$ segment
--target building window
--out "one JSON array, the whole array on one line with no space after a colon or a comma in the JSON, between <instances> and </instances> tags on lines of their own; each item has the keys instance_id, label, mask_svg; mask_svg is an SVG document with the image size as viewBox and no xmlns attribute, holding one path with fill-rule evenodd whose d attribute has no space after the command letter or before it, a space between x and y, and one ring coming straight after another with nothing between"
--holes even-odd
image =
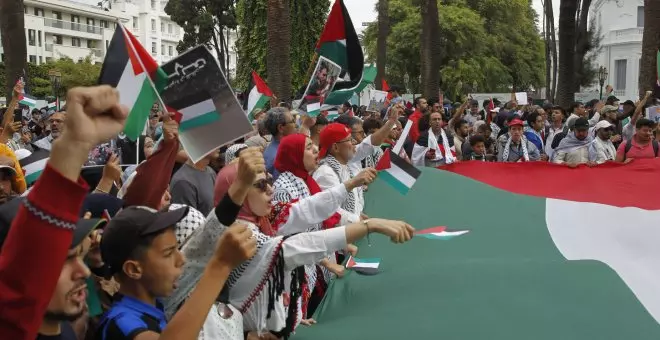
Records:
<instances>
[{"instance_id":1,"label":"building window","mask_svg":"<svg viewBox=\"0 0 660 340\"><path fill-rule=\"evenodd\" d=\"M33 12L35 16L39 16L44 17L44 13L43 9L39 8L37 8L35 7Z\"/></svg>"},{"instance_id":2,"label":"building window","mask_svg":"<svg viewBox=\"0 0 660 340\"><path fill-rule=\"evenodd\" d=\"M151 28L152 32L156 32L156 21L155 19L151 19Z\"/></svg>"},{"instance_id":3,"label":"building window","mask_svg":"<svg viewBox=\"0 0 660 340\"><path fill-rule=\"evenodd\" d=\"M168 33L170 34L174 33L173 32L172 24L168 24Z\"/></svg>"},{"instance_id":4,"label":"building window","mask_svg":"<svg viewBox=\"0 0 660 340\"><path fill-rule=\"evenodd\" d=\"M77 15L71 15L71 22L74 23L80 23L80 17Z\"/></svg>"},{"instance_id":5,"label":"building window","mask_svg":"<svg viewBox=\"0 0 660 340\"><path fill-rule=\"evenodd\" d=\"M644 6L638 6L637 9L637 27L644 27Z\"/></svg>"},{"instance_id":6,"label":"building window","mask_svg":"<svg viewBox=\"0 0 660 340\"><path fill-rule=\"evenodd\" d=\"M173 56L173 48L172 46L168 46L168 52L169 56Z\"/></svg>"},{"instance_id":7,"label":"building window","mask_svg":"<svg viewBox=\"0 0 660 340\"><path fill-rule=\"evenodd\" d=\"M155 0L151 0L151 7L152 9L156 9L156 2Z\"/></svg>"},{"instance_id":8,"label":"building window","mask_svg":"<svg viewBox=\"0 0 660 340\"><path fill-rule=\"evenodd\" d=\"M152 42L152 46L151 51L152 49L152 54L156 55L157 53L157 46L156 42Z\"/></svg>"},{"instance_id":9,"label":"building window","mask_svg":"<svg viewBox=\"0 0 660 340\"><path fill-rule=\"evenodd\" d=\"M61 12L55 11L53 11L52 14L53 14L53 18L59 20L63 19L62 18L62 16Z\"/></svg>"},{"instance_id":10,"label":"building window","mask_svg":"<svg viewBox=\"0 0 660 340\"><path fill-rule=\"evenodd\" d=\"M73 37L71 38L72 44L71 46L77 47L81 47L81 42L80 38Z\"/></svg>"},{"instance_id":11,"label":"building window","mask_svg":"<svg viewBox=\"0 0 660 340\"><path fill-rule=\"evenodd\" d=\"M42 45L42 31L37 31L38 46L41 47Z\"/></svg>"},{"instance_id":12,"label":"building window","mask_svg":"<svg viewBox=\"0 0 660 340\"><path fill-rule=\"evenodd\" d=\"M165 23L161 22L161 33L165 33Z\"/></svg>"},{"instance_id":13,"label":"building window","mask_svg":"<svg viewBox=\"0 0 660 340\"><path fill-rule=\"evenodd\" d=\"M133 29L138 29L138 19L137 17L133 17Z\"/></svg>"},{"instance_id":14,"label":"building window","mask_svg":"<svg viewBox=\"0 0 660 340\"><path fill-rule=\"evenodd\" d=\"M28 29L28 42L29 46L36 46L36 31L32 29Z\"/></svg>"},{"instance_id":15,"label":"building window","mask_svg":"<svg viewBox=\"0 0 660 340\"><path fill-rule=\"evenodd\" d=\"M43 64L43 57L41 56L39 56L39 64Z\"/></svg>"},{"instance_id":16,"label":"building window","mask_svg":"<svg viewBox=\"0 0 660 340\"><path fill-rule=\"evenodd\" d=\"M105 20L100 20L99 27L104 28L109 28L108 22Z\"/></svg>"},{"instance_id":17,"label":"building window","mask_svg":"<svg viewBox=\"0 0 660 340\"><path fill-rule=\"evenodd\" d=\"M52 57L47 57L45 58L46 62L47 63L48 63L52 61Z\"/></svg>"},{"instance_id":18,"label":"building window","mask_svg":"<svg viewBox=\"0 0 660 340\"><path fill-rule=\"evenodd\" d=\"M165 55L165 45L163 44L161 44L161 54L164 55Z\"/></svg>"},{"instance_id":19,"label":"building window","mask_svg":"<svg viewBox=\"0 0 660 340\"><path fill-rule=\"evenodd\" d=\"M87 18L87 25L91 27L95 26L95 19L91 18Z\"/></svg>"},{"instance_id":20,"label":"building window","mask_svg":"<svg viewBox=\"0 0 660 340\"><path fill-rule=\"evenodd\" d=\"M92 49L96 48L96 41L89 39L86 41L87 47L88 48Z\"/></svg>"},{"instance_id":21,"label":"building window","mask_svg":"<svg viewBox=\"0 0 660 340\"><path fill-rule=\"evenodd\" d=\"M53 40L54 44L58 45L62 45L62 36L58 35L53 35Z\"/></svg>"},{"instance_id":22,"label":"building window","mask_svg":"<svg viewBox=\"0 0 660 340\"><path fill-rule=\"evenodd\" d=\"M623 59L624 60L615 60L615 89L621 91L626 91L627 65L627 60Z\"/></svg>"},{"instance_id":23,"label":"building window","mask_svg":"<svg viewBox=\"0 0 660 340\"><path fill-rule=\"evenodd\" d=\"M37 60L36 55L30 55L29 58L29 62L32 63L36 64Z\"/></svg>"}]
</instances>

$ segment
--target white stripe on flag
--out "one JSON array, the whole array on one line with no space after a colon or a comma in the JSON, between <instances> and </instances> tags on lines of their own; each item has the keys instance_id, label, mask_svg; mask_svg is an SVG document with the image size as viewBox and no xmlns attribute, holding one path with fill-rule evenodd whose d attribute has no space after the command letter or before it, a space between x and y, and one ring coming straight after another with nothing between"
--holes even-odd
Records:
<instances>
[{"instance_id":1,"label":"white stripe on flag","mask_svg":"<svg viewBox=\"0 0 660 340\"><path fill-rule=\"evenodd\" d=\"M182 115L182 123L186 121L191 120L204 115L208 113L216 111L215 105L211 99L208 99L203 101L182 109L178 111L180 111Z\"/></svg>"},{"instance_id":2,"label":"white stripe on flag","mask_svg":"<svg viewBox=\"0 0 660 340\"><path fill-rule=\"evenodd\" d=\"M392 149L392 152L398 155L399 155L402 147L403 147L404 143L407 139L409 133L412 126L413 122L412 120L408 120L400 136L395 145Z\"/></svg>"},{"instance_id":3,"label":"white stripe on flag","mask_svg":"<svg viewBox=\"0 0 660 340\"><path fill-rule=\"evenodd\" d=\"M45 158L26 165L21 168L25 171L26 182L32 179L30 177L43 171L49 158Z\"/></svg>"},{"instance_id":4,"label":"white stripe on flag","mask_svg":"<svg viewBox=\"0 0 660 340\"><path fill-rule=\"evenodd\" d=\"M442 237L459 236L465 234L469 232L469 230L463 230L459 231L445 231L438 233L431 233L429 234Z\"/></svg>"},{"instance_id":5,"label":"white stripe on flag","mask_svg":"<svg viewBox=\"0 0 660 340\"><path fill-rule=\"evenodd\" d=\"M398 180L407 187L410 188L415 184L416 179L400 168L393 162L391 162L391 166L390 168L385 170L385 171L389 172L392 176Z\"/></svg>"},{"instance_id":6,"label":"white stripe on flag","mask_svg":"<svg viewBox=\"0 0 660 340\"><path fill-rule=\"evenodd\" d=\"M353 268L379 268L379 263L360 262L356 262L354 266L350 267Z\"/></svg>"},{"instance_id":7,"label":"white stripe on flag","mask_svg":"<svg viewBox=\"0 0 660 340\"><path fill-rule=\"evenodd\" d=\"M262 95L258 90L257 86L255 85L252 89L249 94L248 100L247 111L249 113L251 113L255 106L258 102Z\"/></svg>"},{"instance_id":8,"label":"white stripe on flag","mask_svg":"<svg viewBox=\"0 0 660 340\"><path fill-rule=\"evenodd\" d=\"M133 69L130 59L129 59L116 88L121 95L120 98L120 103L127 106L130 112L137 100L146 79L146 75L145 71L135 76Z\"/></svg>"}]
</instances>

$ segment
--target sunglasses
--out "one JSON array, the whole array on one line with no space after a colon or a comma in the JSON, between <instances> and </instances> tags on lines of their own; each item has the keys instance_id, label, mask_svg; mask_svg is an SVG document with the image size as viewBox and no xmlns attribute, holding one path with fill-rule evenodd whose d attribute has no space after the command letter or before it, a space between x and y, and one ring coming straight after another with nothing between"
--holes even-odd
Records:
<instances>
[{"instance_id":1,"label":"sunglasses","mask_svg":"<svg viewBox=\"0 0 660 340\"><path fill-rule=\"evenodd\" d=\"M274 182L273 177L271 176L266 177L268 178L261 179L256 182L253 184L254 188L258 189L263 192L266 192L269 186L272 187Z\"/></svg>"}]
</instances>

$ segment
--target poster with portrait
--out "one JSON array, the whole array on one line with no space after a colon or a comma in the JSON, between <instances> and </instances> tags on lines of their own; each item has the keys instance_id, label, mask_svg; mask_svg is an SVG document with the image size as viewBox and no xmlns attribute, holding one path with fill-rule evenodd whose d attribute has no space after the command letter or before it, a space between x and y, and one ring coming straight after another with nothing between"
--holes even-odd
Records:
<instances>
[{"instance_id":1,"label":"poster with portrait","mask_svg":"<svg viewBox=\"0 0 660 340\"><path fill-rule=\"evenodd\" d=\"M367 107L368 111L376 112L380 112L384 108L387 97L388 92L373 89L369 91L370 96L369 97L369 103Z\"/></svg>"},{"instance_id":2,"label":"poster with portrait","mask_svg":"<svg viewBox=\"0 0 660 340\"><path fill-rule=\"evenodd\" d=\"M311 103L317 103L322 104L327 96L332 92L333 88L341 73L341 66L322 56L320 56L317 63L312 76L309 81L304 93L303 97L298 107Z\"/></svg>"}]
</instances>

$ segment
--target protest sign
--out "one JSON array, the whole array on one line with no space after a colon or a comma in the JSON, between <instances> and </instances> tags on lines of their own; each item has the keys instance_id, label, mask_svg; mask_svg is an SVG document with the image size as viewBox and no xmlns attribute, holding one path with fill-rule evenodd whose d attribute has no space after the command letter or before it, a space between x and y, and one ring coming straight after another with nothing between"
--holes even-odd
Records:
<instances>
[{"instance_id":1,"label":"protest sign","mask_svg":"<svg viewBox=\"0 0 660 340\"><path fill-rule=\"evenodd\" d=\"M168 111L175 114L175 118L180 124L179 138L185 151L193 161L197 162L216 149L235 140L245 136L253 131L252 126L215 58L205 46L200 45L187 51L162 66L168 77L168 84L161 93L161 97Z\"/></svg>"}]
</instances>

